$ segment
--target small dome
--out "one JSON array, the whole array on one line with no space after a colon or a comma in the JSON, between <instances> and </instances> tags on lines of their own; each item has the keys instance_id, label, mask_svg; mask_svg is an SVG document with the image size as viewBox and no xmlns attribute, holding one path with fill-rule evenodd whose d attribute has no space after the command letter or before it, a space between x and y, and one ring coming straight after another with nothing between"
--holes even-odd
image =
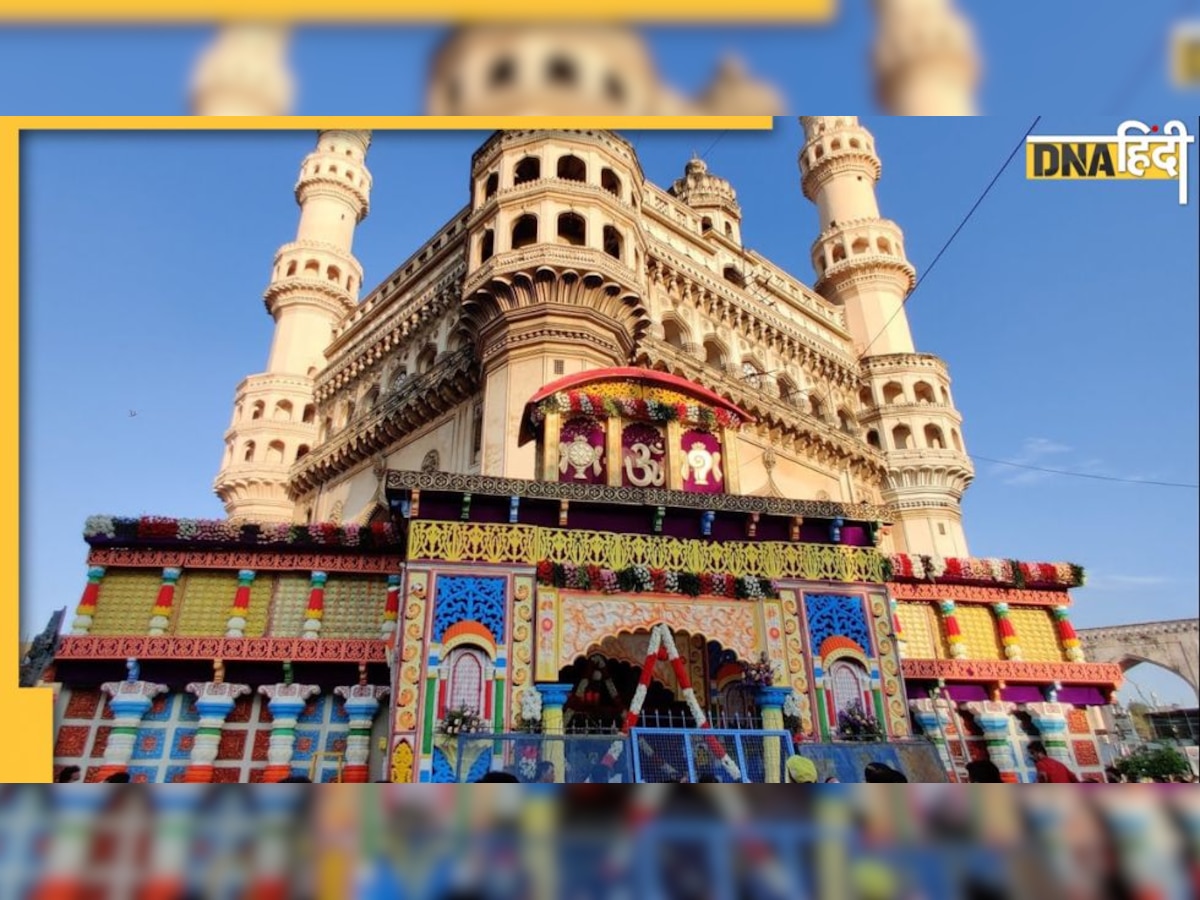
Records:
<instances>
[{"instance_id":1,"label":"small dome","mask_svg":"<svg viewBox=\"0 0 1200 900\"><path fill-rule=\"evenodd\" d=\"M736 193L729 181L709 172L707 165L700 157L694 157L687 162L683 177L676 180L668 192L690 207L698 209L723 209L735 218L740 218L741 212L737 200Z\"/></svg>"}]
</instances>

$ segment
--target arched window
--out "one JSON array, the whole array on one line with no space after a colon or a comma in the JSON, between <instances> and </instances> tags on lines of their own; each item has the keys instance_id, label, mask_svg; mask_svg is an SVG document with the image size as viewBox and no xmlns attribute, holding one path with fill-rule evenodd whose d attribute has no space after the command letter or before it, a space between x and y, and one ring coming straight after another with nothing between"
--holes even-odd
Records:
<instances>
[{"instance_id":1,"label":"arched window","mask_svg":"<svg viewBox=\"0 0 1200 900\"><path fill-rule=\"evenodd\" d=\"M837 412L839 428L845 433L852 434L857 431L855 417L842 407Z\"/></svg>"},{"instance_id":2,"label":"arched window","mask_svg":"<svg viewBox=\"0 0 1200 900\"><path fill-rule=\"evenodd\" d=\"M307 273L319 274L320 266L319 262L313 258L305 262L304 271Z\"/></svg>"},{"instance_id":3,"label":"arched window","mask_svg":"<svg viewBox=\"0 0 1200 900\"><path fill-rule=\"evenodd\" d=\"M251 441L246 443L244 450L243 457L243 462L253 462L256 448L255 442Z\"/></svg>"},{"instance_id":4,"label":"arched window","mask_svg":"<svg viewBox=\"0 0 1200 900\"><path fill-rule=\"evenodd\" d=\"M824 406L815 392L809 394L807 398L809 403L810 413L813 417L820 419L824 419Z\"/></svg>"},{"instance_id":5,"label":"arched window","mask_svg":"<svg viewBox=\"0 0 1200 900\"><path fill-rule=\"evenodd\" d=\"M903 386L897 382L889 382L883 386L883 398L885 404L899 404L905 401Z\"/></svg>"},{"instance_id":6,"label":"arched window","mask_svg":"<svg viewBox=\"0 0 1200 900\"><path fill-rule=\"evenodd\" d=\"M310 449L308 445L302 444L297 448L295 460L298 461L305 457L308 453Z\"/></svg>"},{"instance_id":7,"label":"arched window","mask_svg":"<svg viewBox=\"0 0 1200 900\"><path fill-rule=\"evenodd\" d=\"M919 381L914 386L914 393L917 403L930 404L936 403L936 397L933 389L927 382Z\"/></svg>"},{"instance_id":8,"label":"arched window","mask_svg":"<svg viewBox=\"0 0 1200 900\"><path fill-rule=\"evenodd\" d=\"M538 242L538 221L536 216L527 214L522 216L514 223L512 231L512 249L520 249Z\"/></svg>"},{"instance_id":9,"label":"arched window","mask_svg":"<svg viewBox=\"0 0 1200 900\"><path fill-rule=\"evenodd\" d=\"M859 400L861 405L865 407L870 407L874 405L874 399L870 386L863 386L859 392Z\"/></svg>"},{"instance_id":10,"label":"arched window","mask_svg":"<svg viewBox=\"0 0 1200 900\"><path fill-rule=\"evenodd\" d=\"M364 400L364 404L363 408L364 412L369 411L375 407L379 399L380 391L377 386L371 389L367 394Z\"/></svg>"},{"instance_id":11,"label":"arched window","mask_svg":"<svg viewBox=\"0 0 1200 900\"><path fill-rule=\"evenodd\" d=\"M277 402L273 415L274 420L291 422L293 416L293 404L289 401L285 399Z\"/></svg>"},{"instance_id":12,"label":"arched window","mask_svg":"<svg viewBox=\"0 0 1200 900\"><path fill-rule=\"evenodd\" d=\"M285 447L282 441L272 441L268 446L267 456L266 461L271 464L282 464L285 457Z\"/></svg>"},{"instance_id":13,"label":"arched window","mask_svg":"<svg viewBox=\"0 0 1200 900\"><path fill-rule=\"evenodd\" d=\"M489 199L497 193L499 185L499 175L495 172L491 172L488 176L485 182L485 199Z\"/></svg>"},{"instance_id":14,"label":"arched window","mask_svg":"<svg viewBox=\"0 0 1200 900\"><path fill-rule=\"evenodd\" d=\"M857 706L868 714L872 713L869 701L867 674L860 664L842 659L834 662L830 667L830 681L834 702L835 714L839 716Z\"/></svg>"},{"instance_id":15,"label":"arched window","mask_svg":"<svg viewBox=\"0 0 1200 900\"><path fill-rule=\"evenodd\" d=\"M486 655L479 649L467 646L460 646L451 651L446 661L446 707L442 714L451 709L468 709L482 716L487 707L486 694L489 684L486 677L488 662Z\"/></svg>"},{"instance_id":16,"label":"arched window","mask_svg":"<svg viewBox=\"0 0 1200 900\"><path fill-rule=\"evenodd\" d=\"M606 254L620 260L623 255L623 239L621 234L614 226L605 226L603 230L603 238L604 250Z\"/></svg>"},{"instance_id":17,"label":"arched window","mask_svg":"<svg viewBox=\"0 0 1200 900\"><path fill-rule=\"evenodd\" d=\"M433 366L436 360L437 352L435 345L429 344L422 351L417 360L417 372L422 375L428 372Z\"/></svg>"},{"instance_id":18,"label":"arched window","mask_svg":"<svg viewBox=\"0 0 1200 900\"><path fill-rule=\"evenodd\" d=\"M618 197L621 197L622 185L621 180L614 171L608 168L603 168L601 175L601 185L603 189Z\"/></svg>"},{"instance_id":19,"label":"arched window","mask_svg":"<svg viewBox=\"0 0 1200 900\"><path fill-rule=\"evenodd\" d=\"M514 184L517 185L531 181L538 180L541 176L541 162L539 157L526 157L517 164L514 170Z\"/></svg>"},{"instance_id":20,"label":"arched window","mask_svg":"<svg viewBox=\"0 0 1200 900\"><path fill-rule=\"evenodd\" d=\"M344 422L348 424L355 418L356 410L356 405L352 400L346 403Z\"/></svg>"},{"instance_id":21,"label":"arched window","mask_svg":"<svg viewBox=\"0 0 1200 900\"><path fill-rule=\"evenodd\" d=\"M688 338L685 327L675 319L671 318L663 321L664 340L669 344L681 350L685 349Z\"/></svg>"},{"instance_id":22,"label":"arched window","mask_svg":"<svg viewBox=\"0 0 1200 900\"><path fill-rule=\"evenodd\" d=\"M329 281L339 283L341 278L340 269L336 266L330 266L327 271L327 277Z\"/></svg>"},{"instance_id":23,"label":"arched window","mask_svg":"<svg viewBox=\"0 0 1200 900\"><path fill-rule=\"evenodd\" d=\"M707 233L713 229L713 220L709 217L702 217L701 225L702 229L702 233Z\"/></svg>"},{"instance_id":24,"label":"arched window","mask_svg":"<svg viewBox=\"0 0 1200 900\"><path fill-rule=\"evenodd\" d=\"M912 449L912 434L910 429L904 425L898 425L892 430L893 447L897 450L905 450Z\"/></svg>"},{"instance_id":25,"label":"arched window","mask_svg":"<svg viewBox=\"0 0 1200 900\"><path fill-rule=\"evenodd\" d=\"M494 232L490 229L484 231L480 241L480 263L488 261L494 254Z\"/></svg>"},{"instance_id":26,"label":"arched window","mask_svg":"<svg viewBox=\"0 0 1200 900\"><path fill-rule=\"evenodd\" d=\"M564 180L579 182L585 182L587 178L586 164L576 156L568 155L560 158L557 164L557 177Z\"/></svg>"},{"instance_id":27,"label":"arched window","mask_svg":"<svg viewBox=\"0 0 1200 900\"><path fill-rule=\"evenodd\" d=\"M297 261L293 260L288 264L286 275L288 276L294 276L297 271Z\"/></svg>"},{"instance_id":28,"label":"arched window","mask_svg":"<svg viewBox=\"0 0 1200 900\"><path fill-rule=\"evenodd\" d=\"M891 255L892 253L890 242L885 238L880 237L877 241L878 250L885 255Z\"/></svg>"},{"instance_id":29,"label":"arched window","mask_svg":"<svg viewBox=\"0 0 1200 900\"><path fill-rule=\"evenodd\" d=\"M725 351L716 341L709 339L704 342L705 360L707 365L720 370L724 370L726 363L726 358Z\"/></svg>"},{"instance_id":30,"label":"arched window","mask_svg":"<svg viewBox=\"0 0 1200 900\"><path fill-rule=\"evenodd\" d=\"M582 216L569 212L559 215L557 225L557 235L559 242L574 246L585 246L587 241L586 223Z\"/></svg>"},{"instance_id":31,"label":"arched window","mask_svg":"<svg viewBox=\"0 0 1200 900\"><path fill-rule=\"evenodd\" d=\"M777 379L777 384L781 401L790 406L796 406L798 399L798 391L794 382L786 376Z\"/></svg>"},{"instance_id":32,"label":"arched window","mask_svg":"<svg viewBox=\"0 0 1200 900\"><path fill-rule=\"evenodd\" d=\"M925 426L924 431L926 446L932 449L945 449L945 442L943 433L940 427L930 424Z\"/></svg>"},{"instance_id":33,"label":"arched window","mask_svg":"<svg viewBox=\"0 0 1200 900\"><path fill-rule=\"evenodd\" d=\"M546 80L550 85L564 87L573 87L578 81L578 71L574 62L568 58L561 56L556 56L549 60L546 69Z\"/></svg>"},{"instance_id":34,"label":"arched window","mask_svg":"<svg viewBox=\"0 0 1200 900\"><path fill-rule=\"evenodd\" d=\"M723 276L725 280L739 287L745 287L745 280L741 272L735 266L726 266L723 272Z\"/></svg>"},{"instance_id":35,"label":"arched window","mask_svg":"<svg viewBox=\"0 0 1200 900\"><path fill-rule=\"evenodd\" d=\"M325 417L320 434L320 440L325 440L331 437L335 434L335 430L332 417Z\"/></svg>"},{"instance_id":36,"label":"arched window","mask_svg":"<svg viewBox=\"0 0 1200 900\"><path fill-rule=\"evenodd\" d=\"M513 59L509 57L503 57L493 62L488 78L489 86L493 88L501 88L512 84L516 78L516 65Z\"/></svg>"},{"instance_id":37,"label":"arched window","mask_svg":"<svg viewBox=\"0 0 1200 900\"><path fill-rule=\"evenodd\" d=\"M863 254L869 251L870 247L870 243L868 238L860 236L853 241L851 248L852 254L856 255Z\"/></svg>"},{"instance_id":38,"label":"arched window","mask_svg":"<svg viewBox=\"0 0 1200 900\"><path fill-rule=\"evenodd\" d=\"M831 248L831 261L835 264L844 261L846 258L846 254L845 245L838 243Z\"/></svg>"},{"instance_id":39,"label":"arched window","mask_svg":"<svg viewBox=\"0 0 1200 900\"><path fill-rule=\"evenodd\" d=\"M867 441L869 445L877 449L882 449L879 433L875 430L872 429L867 432Z\"/></svg>"},{"instance_id":40,"label":"arched window","mask_svg":"<svg viewBox=\"0 0 1200 900\"><path fill-rule=\"evenodd\" d=\"M263 418L265 407L264 402L260 400L255 402L252 407L252 413L251 418L255 420Z\"/></svg>"},{"instance_id":41,"label":"arched window","mask_svg":"<svg viewBox=\"0 0 1200 900\"><path fill-rule=\"evenodd\" d=\"M963 452L963 447L962 442L958 433L955 429L951 429L951 438L954 449L959 452Z\"/></svg>"},{"instance_id":42,"label":"arched window","mask_svg":"<svg viewBox=\"0 0 1200 900\"><path fill-rule=\"evenodd\" d=\"M308 404L304 407L302 420L304 424L311 424L315 422L316 408L314 404Z\"/></svg>"},{"instance_id":43,"label":"arched window","mask_svg":"<svg viewBox=\"0 0 1200 900\"><path fill-rule=\"evenodd\" d=\"M734 235L734 231L733 227L731 223L727 221L724 226L725 234L727 238L733 239Z\"/></svg>"},{"instance_id":44,"label":"arched window","mask_svg":"<svg viewBox=\"0 0 1200 900\"><path fill-rule=\"evenodd\" d=\"M392 390L396 390L400 388L408 378L407 367L401 366L394 375L392 381Z\"/></svg>"}]
</instances>

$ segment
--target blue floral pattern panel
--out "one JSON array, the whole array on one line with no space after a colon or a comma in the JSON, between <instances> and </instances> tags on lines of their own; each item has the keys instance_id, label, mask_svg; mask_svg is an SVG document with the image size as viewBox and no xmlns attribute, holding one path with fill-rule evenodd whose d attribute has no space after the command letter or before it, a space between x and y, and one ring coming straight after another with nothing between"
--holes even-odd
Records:
<instances>
[{"instance_id":1,"label":"blue floral pattern panel","mask_svg":"<svg viewBox=\"0 0 1200 900\"><path fill-rule=\"evenodd\" d=\"M483 752L475 763L471 768L466 780L470 783L476 782L491 770L492 760L492 751L489 749Z\"/></svg>"},{"instance_id":2,"label":"blue floral pattern panel","mask_svg":"<svg viewBox=\"0 0 1200 900\"><path fill-rule=\"evenodd\" d=\"M829 637L842 636L852 639L862 647L868 656L873 656L873 651L868 622L862 598L854 595L828 594L806 594L804 599L810 642L810 649L814 658L818 656L820 647Z\"/></svg>"},{"instance_id":3,"label":"blue floral pattern panel","mask_svg":"<svg viewBox=\"0 0 1200 900\"><path fill-rule=\"evenodd\" d=\"M440 643L447 629L460 622L469 621L477 622L488 628L499 645L505 642L506 602L506 579L502 577L446 576L437 577L435 603L433 640Z\"/></svg>"},{"instance_id":4,"label":"blue floral pattern panel","mask_svg":"<svg viewBox=\"0 0 1200 900\"><path fill-rule=\"evenodd\" d=\"M439 748L434 748L432 759L432 772L431 783L456 783L456 777L454 769L444 752Z\"/></svg>"}]
</instances>

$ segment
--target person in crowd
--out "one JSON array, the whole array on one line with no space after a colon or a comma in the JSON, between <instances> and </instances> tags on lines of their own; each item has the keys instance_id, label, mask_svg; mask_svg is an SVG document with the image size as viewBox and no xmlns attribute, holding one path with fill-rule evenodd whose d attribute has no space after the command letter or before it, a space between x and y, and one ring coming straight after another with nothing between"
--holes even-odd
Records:
<instances>
[{"instance_id":1,"label":"person in crowd","mask_svg":"<svg viewBox=\"0 0 1200 900\"><path fill-rule=\"evenodd\" d=\"M476 783L486 783L490 782L509 783L520 783L519 779L515 776L509 773L497 771L493 771L487 773L478 779Z\"/></svg>"},{"instance_id":2,"label":"person in crowd","mask_svg":"<svg viewBox=\"0 0 1200 900\"><path fill-rule=\"evenodd\" d=\"M79 766L69 765L61 769L55 779L55 783L71 783L79 780L81 773Z\"/></svg>"},{"instance_id":3,"label":"person in crowd","mask_svg":"<svg viewBox=\"0 0 1200 900\"><path fill-rule=\"evenodd\" d=\"M868 783L907 783L908 779L904 774L893 768L882 763L873 762L866 765L864 772L864 780Z\"/></svg>"},{"instance_id":4,"label":"person in crowd","mask_svg":"<svg viewBox=\"0 0 1200 900\"><path fill-rule=\"evenodd\" d=\"M974 760L966 765L969 783L1004 783L999 768L989 760Z\"/></svg>"},{"instance_id":5,"label":"person in crowd","mask_svg":"<svg viewBox=\"0 0 1200 900\"><path fill-rule=\"evenodd\" d=\"M313 783L311 779L302 775L292 775L283 779L278 783Z\"/></svg>"},{"instance_id":6,"label":"person in crowd","mask_svg":"<svg viewBox=\"0 0 1200 900\"><path fill-rule=\"evenodd\" d=\"M104 782L109 783L131 783L131 778L128 772L117 772L104 779Z\"/></svg>"},{"instance_id":7,"label":"person in crowd","mask_svg":"<svg viewBox=\"0 0 1200 900\"><path fill-rule=\"evenodd\" d=\"M1033 741L1029 744L1028 752L1035 765L1039 783L1079 783L1079 779L1066 765L1050 757L1042 741Z\"/></svg>"},{"instance_id":8,"label":"person in crowd","mask_svg":"<svg viewBox=\"0 0 1200 900\"><path fill-rule=\"evenodd\" d=\"M819 780L815 764L806 757L797 754L790 756L786 763L787 779L788 783L815 783Z\"/></svg>"}]
</instances>

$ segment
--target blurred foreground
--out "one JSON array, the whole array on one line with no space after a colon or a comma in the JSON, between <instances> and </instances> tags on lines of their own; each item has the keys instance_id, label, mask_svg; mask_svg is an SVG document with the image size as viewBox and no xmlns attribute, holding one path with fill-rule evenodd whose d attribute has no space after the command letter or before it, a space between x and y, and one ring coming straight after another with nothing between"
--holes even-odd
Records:
<instances>
[{"instance_id":1,"label":"blurred foreground","mask_svg":"<svg viewBox=\"0 0 1200 900\"><path fill-rule=\"evenodd\" d=\"M1039 787L1022 790L958 785L827 787L807 792L784 788L706 789L702 786L643 786L625 792L587 785L539 790L523 786L364 786L317 792L286 785L240 787L75 785L58 787L10 786L0 798L0 897L192 898L491 897L816 898L1171 898L1193 898L1200 892L1200 792L1186 786Z\"/></svg>"}]
</instances>

